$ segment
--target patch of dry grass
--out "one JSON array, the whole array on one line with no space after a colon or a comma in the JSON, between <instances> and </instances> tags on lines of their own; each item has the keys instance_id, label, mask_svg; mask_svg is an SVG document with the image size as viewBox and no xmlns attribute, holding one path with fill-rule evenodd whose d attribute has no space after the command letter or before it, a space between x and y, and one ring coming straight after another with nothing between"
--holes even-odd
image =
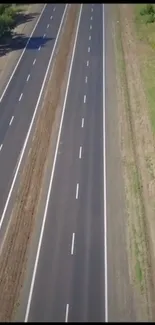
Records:
<instances>
[{"instance_id":1,"label":"patch of dry grass","mask_svg":"<svg viewBox=\"0 0 155 325\"><path fill-rule=\"evenodd\" d=\"M120 136L122 156L122 160L124 168L124 176L128 215L128 222L127 229L130 275L134 288L137 307L137 321L152 320L152 306L153 301L152 296L152 287L150 267L150 231L150 220L153 215L153 205L152 194L155 195L155 188L152 182L152 176L154 180L154 167L155 159L153 143L153 139L148 116L148 104L144 89L143 81L140 72L139 59L136 45L135 34L133 27L133 20L134 18L132 5L120 5L120 13L116 27L116 47L117 69L118 99L120 115ZM148 193L148 187L151 187L151 197ZM146 167L146 156L149 164L149 168ZM154 228L153 222L151 227Z\"/></svg>"}]
</instances>

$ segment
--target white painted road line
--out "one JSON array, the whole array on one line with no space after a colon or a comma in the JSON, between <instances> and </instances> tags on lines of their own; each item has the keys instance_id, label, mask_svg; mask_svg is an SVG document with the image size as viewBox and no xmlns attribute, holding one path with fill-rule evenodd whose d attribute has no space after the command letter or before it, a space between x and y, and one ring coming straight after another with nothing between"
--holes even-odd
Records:
<instances>
[{"instance_id":1,"label":"white painted road line","mask_svg":"<svg viewBox=\"0 0 155 325\"><path fill-rule=\"evenodd\" d=\"M11 125L13 121L14 117L13 115L9 123L9 125Z\"/></svg>"},{"instance_id":2,"label":"white painted road line","mask_svg":"<svg viewBox=\"0 0 155 325\"><path fill-rule=\"evenodd\" d=\"M44 39L46 35L46 32L43 36Z\"/></svg>"},{"instance_id":3,"label":"white painted road line","mask_svg":"<svg viewBox=\"0 0 155 325\"><path fill-rule=\"evenodd\" d=\"M84 103L86 103L86 95L84 95Z\"/></svg>"},{"instance_id":4,"label":"white painted road line","mask_svg":"<svg viewBox=\"0 0 155 325\"><path fill-rule=\"evenodd\" d=\"M90 31L92 29L92 25L90 25Z\"/></svg>"},{"instance_id":5,"label":"white painted road line","mask_svg":"<svg viewBox=\"0 0 155 325\"><path fill-rule=\"evenodd\" d=\"M91 17L91 21L93 19L92 15Z\"/></svg>"},{"instance_id":6,"label":"white painted road line","mask_svg":"<svg viewBox=\"0 0 155 325\"><path fill-rule=\"evenodd\" d=\"M3 144L1 144L0 147L0 152L2 150Z\"/></svg>"},{"instance_id":7,"label":"white painted road line","mask_svg":"<svg viewBox=\"0 0 155 325\"><path fill-rule=\"evenodd\" d=\"M50 199L51 192L53 180L58 152L59 145L62 127L64 116L65 111L68 92L70 82L71 74L75 52L76 45L80 22L82 9L83 5L81 4L77 27L72 54L71 61L68 78L66 90L64 101L59 129L58 135L55 152L52 170L51 174L49 187L47 197L44 213L39 241L33 272L30 288L27 306L26 309L25 319L24 322L27 322L28 320L31 303L35 279L38 265L40 252L44 231L47 215L48 207ZM53 51L54 54L54 51L61 28L64 18L68 5L66 5L65 9L59 29L57 36L56 42ZM48 69L49 71L51 61L53 56L53 53L52 55L49 64ZM45 79L44 83L45 85L46 77ZM67 318L68 320L68 316L67 314ZM68 307L69 309L69 304Z\"/></svg>"},{"instance_id":8,"label":"white painted road line","mask_svg":"<svg viewBox=\"0 0 155 325\"><path fill-rule=\"evenodd\" d=\"M38 51L40 51L41 47L42 46L39 46Z\"/></svg>"},{"instance_id":9,"label":"white painted road line","mask_svg":"<svg viewBox=\"0 0 155 325\"><path fill-rule=\"evenodd\" d=\"M76 199L78 199L79 189L79 184L77 182L76 191Z\"/></svg>"},{"instance_id":10,"label":"white painted road line","mask_svg":"<svg viewBox=\"0 0 155 325\"><path fill-rule=\"evenodd\" d=\"M66 307L65 322L68 322L68 318L69 310L69 304L67 304Z\"/></svg>"},{"instance_id":11,"label":"white painted road line","mask_svg":"<svg viewBox=\"0 0 155 325\"><path fill-rule=\"evenodd\" d=\"M36 62L36 59L34 59L33 64L33 66Z\"/></svg>"},{"instance_id":12,"label":"white painted road line","mask_svg":"<svg viewBox=\"0 0 155 325\"><path fill-rule=\"evenodd\" d=\"M18 61L13 71L7 84L0 98L0 102L1 102L3 98L10 83L16 71L23 56L32 37L32 35L33 35L36 28L40 20L45 9L47 5L48 4L45 4L39 17L30 35L30 37L29 37L24 49L20 56Z\"/></svg>"},{"instance_id":13,"label":"white painted road line","mask_svg":"<svg viewBox=\"0 0 155 325\"><path fill-rule=\"evenodd\" d=\"M103 27L102 25L103 31L102 33L103 37L103 44L102 42L103 50L103 55L102 53L103 61L103 108L103 180L104 198L104 251L104 265L105 273L104 271L105 289L105 322L108 322L108 281L107 262L107 196L106 177L106 126L105 103L105 36L104 17L104 3L103 6L102 15L102 19Z\"/></svg>"},{"instance_id":14,"label":"white painted road line","mask_svg":"<svg viewBox=\"0 0 155 325\"><path fill-rule=\"evenodd\" d=\"M91 40L91 34L89 37L89 40Z\"/></svg>"},{"instance_id":15,"label":"white painted road line","mask_svg":"<svg viewBox=\"0 0 155 325\"><path fill-rule=\"evenodd\" d=\"M89 59L87 62L87 66L89 66Z\"/></svg>"},{"instance_id":16,"label":"white painted road line","mask_svg":"<svg viewBox=\"0 0 155 325\"><path fill-rule=\"evenodd\" d=\"M46 81L49 71L51 67L51 62L53 58L56 46L58 42L58 40L62 26L66 12L68 5L66 5L62 18L57 35L54 45L53 50L50 57L49 61L44 78L39 94L39 95L34 112L32 118L28 131L26 137L21 153L19 159L17 166L12 182L7 199L5 205L0 221L0 229L1 229L5 216L10 200L14 187L16 180L23 158L27 145L30 135L38 109L43 91L45 86ZM27 309L26 320L28 316L29 307L29 305Z\"/></svg>"},{"instance_id":17,"label":"white painted road line","mask_svg":"<svg viewBox=\"0 0 155 325\"><path fill-rule=\"evenodd\" d=\"M19 98L19 101L21 101L23 94L22 92Z\"/></svg>"},{"instance_id":18,"label":"white painted road line","mask_svg":"<svg viewBox=\"0 0 155 325\"><path fill-rule=\"evenodd\" d=\"M93 8L91 8L92 13L93 12Z\"/></svg>"},{"instance_id":19,"label":"white painted road line","mask_svg":"<svg viewBox=\"0 0 155 325\"><path fill-rule=\"evenodd\" d=\"M82 155L82 146L80 146L79 153L79 159L81 159Z\"/></svg>"},{"instance_id":20,"label":"white painted road line","mask_svg":"<svg viewBox=\"0 0 155 325\"><path fill-rule=\"evenodd\" d=\"M47 26L47 30L49 27L49 23Z\"/></svg>"},{"instance_id":21,"label":"white painted road line","mask_svg":"<svg viewBox=\"0 0 155 325\"><path fill-rule=\"evenodd\" d=\"M86 84L88 79L86 75L85 80L85 82Z\"/></svg>"},{"instance_id":22,"label":"white painted road line","mask_svg":"<svg viewBox=\"0 0 155 325\"><path fill-rule=\"evenodd\" d=\"M90 47L88 47L88 52L90 52Z\"/></svg>"},{"instance_id":23,"label":"white painted road line","mask_svg":"<svg viewBox=\"0 0 155 325\"><path fill-rule=\"evenodd\" d=\"M82 118L82 122L81 126L83 129L84 125L84 118Z\"/></svg>"},{"instance_id":24,"label":"white painted road line","mask_svg":"<svg viewBox=\"0 0 155 325\"><path fill-rule=\"evenodd\" d=\"M55 11L56 8L54 7L53 11Z\"/></svg>"},{"instance_id":25,"label":"white painted road line","mask_svg":"<svg viewBox=\"0 0 155 325\"><path fill-rule=\"evenodd\" d=\"M73 255L74 251L74 245L75 237L75 233L73 233L72 238L71 252L71 255Z\"/></svg>"},{"instance_id":26,"label":"white painted road line","mask_svg":"<svg viewBox=\"0 0 155 325\"><path fill-rule=\"evenodd\" d=\"M27 78L27 83L30 77L30 73Z\"/></svg>"},{"instance_id":27,"label":"white painted road line","mask_svg":"<svg viewBox=\"0 0 155 325\"><path fill-rule=\"evenodd\" d=\"M53 16L51 16L50 18L52 21Z\"/></svg>"}]
</instances>

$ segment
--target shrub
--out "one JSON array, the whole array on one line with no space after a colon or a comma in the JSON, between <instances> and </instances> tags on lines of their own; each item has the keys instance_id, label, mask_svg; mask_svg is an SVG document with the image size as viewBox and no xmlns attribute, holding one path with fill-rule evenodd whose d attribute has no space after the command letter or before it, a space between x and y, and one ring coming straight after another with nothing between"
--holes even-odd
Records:
<instances>
[{"instance_id":1,"label":"shrub","mask_svg":"<svg viewBox=\"0 0 155 325\"><path fill-rule=\"evenodd\" d=\"M2 15L5 11L7 8L11 7L11 4L0 4L0 15Z\"/></svg>"},{"instance_id":2,"label":"shrub","mask_svg":"<svg viewBox=\"0 0 155 325\"><path fill-rule=\"evenodd\" d=\"M153 4L148 4L140 10L140 15L143 15L141 16L146 15L151 15L155 13L155 10Z\"/></svg>"},{"instance_id":3,"label":"shrub","mask_svg":"<svg viewBox=\"0 0 155 325\"><path fill-rule=\"evenodd\" d=\"M4 13L3 15L0 15L0 36L2 36L7 33L11 32L11 31L14 26L14 20L9 16Z\"/></svg>"},{"instance_id":4,"label":"shrub","mask_svg":"<svg viewBox=\"0 0 155 325\"><path fill-rule=\"evenodd\" d=\"M150 16L149 14L146 20L146 23L151 23L155 22L155 14L151 14Z\"/></svg>"}]
</instances>

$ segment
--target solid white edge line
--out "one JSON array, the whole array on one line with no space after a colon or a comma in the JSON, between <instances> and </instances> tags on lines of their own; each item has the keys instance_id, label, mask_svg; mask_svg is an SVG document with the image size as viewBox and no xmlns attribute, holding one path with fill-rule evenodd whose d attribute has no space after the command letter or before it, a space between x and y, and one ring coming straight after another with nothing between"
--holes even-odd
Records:
<instances>
[{"instance_id":1,"label":"solid white edge line","mask_svg":"<svg viewBox=\"0 0 155 325\"><path fill-rule=\"evenodd\" d=\"M106 132L105 125L106 127L105 116L105 37L104 18L104 3L103 6L102 16L103 30L103 55L103 170L104 198L104 244L105 250L104 254L105 260L105 322L108 322L108 281L107 262L107 209L106 182Z\"/></svg>"},{"instance_id":2,"label":"solid white edge line","mask_svg":"<svg viewBox=\"0 0 155 325\"><path fill-rule=\"evenodd\" d=\"M68 318L69 310L69 304L67 304L66 307L65 320L65 322L68 322Z\"/></svg>"},{"instance_id":3,"label":"solid white edge line","mask_svg":"<svg viewBox=\"0 0 155 325\"><path fill-rule=\"evenodd\" d=\"M14 117L13 115L9 123L9 125L11 125L13 121Z\"/></svg>"},{"instance_id":4,"label":"solid white edge line","mask_svg":"<svg viewBox=\"0 0 155 325\"><path fill-rule=\"evenodd\" d=\"M47 197L44 213L42 225L41 230L38 247L33 272L29 295L28 300L26 311L25 318L24 322L27 322L29 314L31 302L35 280L36 274L39 258L40 252L43 236L45 225L47 214L48 207L51 191L56 162L57 157L60 138L62 127L63 120L65 111L67 98L72 69L75 52L76 47L77 39L79 28L80 23L81 15L83 4L81 4L81 6L78 21L76 33L75 37L73 50L72 54L71 61L68 78L65 96L64 101L61 118L56 146L53 164L52 169Z\"/></svg>"},{"instance_id":5,"label":"solid white edge line","mask_svg":"<svg viewBox=\"0 0 155 325\"><path fill-rule=\"evenodd\" d=\"M9 85L14 75L21 60L24 54L31 39L32 35L33 35L38 24L41 18L46 6L48 5L46 4L45 4L37 21L32 31L28 40L22 53L12 73L6 86L5 87L3 92L0 98L0 102L1 102Z\"/></svg>"},{"instance_id":6,"label":"solid white edge line","mask_svg":"<svg viewBox=\"0 0 155 325\"><path fill-rule=\"evenodd\" d=\"M79 189L79 184L77 182L76 191L76 199L78 199Z\"/></svg>"},{"instance_id":7,"label":"solid white edge line","mask_svg":"<svg viewBox=\"0 0 155 325\"><path fill-rule=\"evenodd\" d=\"M74 251L74 245L75 237L75 233L73 233L72 236L72 240L71 251L71 255L73 255Z\"/></svg>"},{"instance_id":8,"label":"solid white edge line","mask_svg":"<svg viewBox=\"0 0 155 325\"><path fill-rule=\"evenodd\" d=\"M51 55L46 71L43 82L41 88L39 96L37 101L33 115L28 131L26 137L21 153L19 160L14 177L12 182L8 196L6 202L3 212L0 222L0 230L2 226L2 225L7 209L10 199L14 186L19 170L24 154L29 138L31 131L35 118L39 105L44 88L48 74L53 57L59 36L61 28L63 21L67 8L68 5L66 5L61 22L59 28L57 35Z\"/></svg>"}]
</instances>

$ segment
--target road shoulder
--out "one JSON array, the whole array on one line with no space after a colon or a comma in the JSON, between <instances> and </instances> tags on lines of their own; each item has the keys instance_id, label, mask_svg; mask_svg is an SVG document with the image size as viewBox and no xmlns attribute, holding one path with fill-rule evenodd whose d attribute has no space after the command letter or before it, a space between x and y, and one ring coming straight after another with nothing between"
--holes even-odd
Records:
<instances>
[{"instance_id":1,"label":"road shoulder","mask_svg":"<svg viewBox=\"0 0 155 325\"><path fill-rule=\"evenodd\" d=\"M114 49L113 34L113 23L115 22L116 16L114 16L114 5L107 4L105 7L105 51L106 79L106 140L107 186L107 237L108 243L107 242L108 251L108 307L109 321L136 321L135 316L133 296L129 273L126 236L126 222L127 218L125 201L123 177L119 139L119 124L118 109L116 91L116 73Z\"/></svg>"}]
</instances>

